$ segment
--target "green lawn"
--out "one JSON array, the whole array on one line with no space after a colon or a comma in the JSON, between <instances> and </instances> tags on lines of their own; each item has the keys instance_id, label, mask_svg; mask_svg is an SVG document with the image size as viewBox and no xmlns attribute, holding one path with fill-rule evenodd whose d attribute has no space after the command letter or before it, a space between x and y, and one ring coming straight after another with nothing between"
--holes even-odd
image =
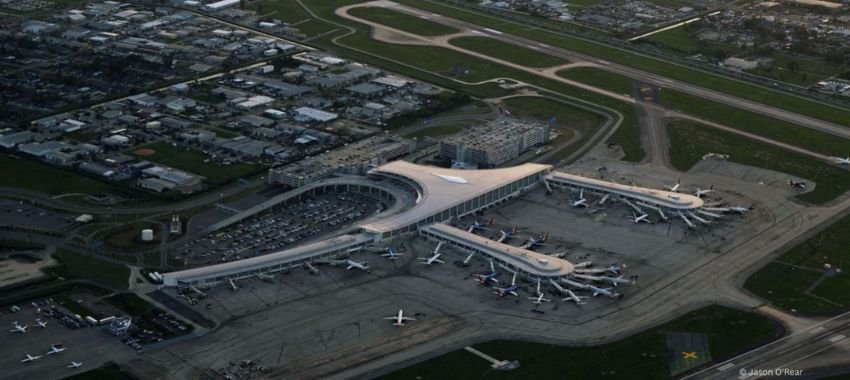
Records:
<instances>
[{"instance_id":1,"label":"green lawn","mask_svg":"<svg viewBox=\"0 0 850 380\"><path fill-rule=\"evenodd\" d=\"M130 250L154 246L160 242L160 227L154 223L146 222L137 222L122 225L118 227L100 232L97 237L99 240L103 240L106 246L121 250ZM153 242L141 242L141 231L144 229L153 229L155 237Z\"/></svg>"},{"instance_id":2,"label":"green lawn","mask_svg":"<svg viewBox=\"0 0 850 380\"><path fill-rule=\"evenodd\" d=\"M87 255L83 255L69 251L59 249L55 257L64 265L64 270L59 270L59 274L86 279L117 289L126 289L128 286L128 281L130 273L130 269L126 266L105 261L94 256Z\"/></svg>"},{"instance_id":3,"label":"green lawn","mask_svg":"<svg viewBox=\"0 0 850 380\"><path fill-rule=\"evenodd\" d=\"M767 88L696 70L616 48L544 29L537 27L514 23L503 18L470 11L466 9L423 0L396 0L401 3L462 20L542 42L552 45L643 70L718 91L724 92L748 99L843 125L850 126L847 109L842 109L822 104L799 97L777 92Z\"/></svg>"},{"instance_id":4,"label":"green lawn","mask_svg":"<svg viewBox=\"0 0 850 380\"><path fill-rule=\"evenodd\" d=\"M704 154L710 152L730 155L730 161L746 165L768 169L807 179L818 183L814 191L799 196L799 198L816 204L828 202L850 189L850 175L847 171L826 163L727 132L687 122L676 120L668 124L671 150L670 154L672 163L675 168L682 171L688 170L699 161Z\"/></svg>"},{"instance_id":5,"label":"green lawn","mask_svg":"<svg viewBox=\"0 0 850 380\"><path fill-rule=\"evenodd\" d=\"M52 195L71 193L85 193L89 194L101 192L125 193L129 190L76 173L71 169L60 168L25 158L13 158L6 153L0 153L0 186L11 187L45 193Z\"/></svg>"},{"instance_id":6,"label":"green lawn","mask_svg":"<svg viewBox=\"0 0 850 380\"><path fill-rule=\"evenodd\" d=\"M632 96L634 89L634 82L631 78L618 74L605 71L597 68L587 67L579 67L558 71L557 75L563 78L572 80L590 85L599 88L625 95Z\"/></svg>"},{"instance_id":7,"label":"green lawn","mask_svg":"<svg viewBox=\"0 0 850 380\"><path fill-rule=\"evenodd\" d=\"M778 324L766 317L750 312L735 310L719 306L709 306L686 314L672 321L609 344L587 347L571 347L525 342L495 341L474 345L475 349L501 360L518 360L521 366L513 371L499 372L489 368L490 363L464 350L459 350L387 375L385 379L558 379L564 378L579 379L665 379L671 377L669 355L666 343L666 333L695 333L707 335L711 357L717 362L743 351L780 337L781 331Z\"/></svg>"},{"instance_id":8,"label":"green lawn","mask_svg":"<svg viewBox=\"0 0 850 380\"><path fill-rule=\"evenodd\" d=\"M843 139L829 134L802 127L766 116L718 103L706 100L702 98L682 93L674 90L664 89L661 96L662 104L669 108L687 113L734 128L800 147L827 155L840 155L844 152L850 152L850 140Z\"/></svg>"},{"instance_id":9,"label":"green lawn","mask_svg":"<svg viewBox=\"0 0 850 380\"><path fill-rule=\"evenodd\" d=\"M788 309L793 308L808 313L835 313L845 309L850 305L850 275L846 274L844 268L850 268L850 252L846 249L850 241L850 217L845 217L803 243L796 246L776 260L760 270L747 280L745 287L751 291L769 300L778 306ZM813 294L843 306L823 301L804 293L821 275L826 263L835 268L842 268L841 272L827 278L812 290ZM801 266L812 270L798 269L789 265ZM776 280L782 278L781 282Z\"/></svg>"},{"instance_id":10,"label":"green lawn","mask_svg":"<svg viewBox=\"0 0 850 380\"><path fill-rule=\"evenodd\" d=\"M775 59L769 66L762 66L750 71L751 73L803 86L808 86L828 77L840 74L842 70L841 66L826 61L809 59L781 54L773 54L768 57Z\"/></svg>"},{"instance_id":11,"label":"green lawn","mask_svg":"<svg viewBox=\"0 0 850 380\"><path fill-rule=\"evenodd\" d=\"M509 62L530 67L550 67L568 63L568 60L560 58L509 43L486 37L460 37L449 40L452 45Z\"/></svg>"},{"instance_id":12,"label":"green lawn","mask_svg":"<svg viewBox=\"0 0 850 380\"><path fill-rule=\"evenodd\" d=\"M691 25L675 28L654 34L641 40L641 43L649 43L675 54L686 55L701 54L708 57L725 56L731 56L740 52L740 49L733 45L699 40L693 33L699 29L697 25L691 24Z\"/></svg>"},{"instance_id":13,"label":"green lawn","mask_svg":"<svg viewBox=\"0 0 850 380\"><path fill-rule=\"evenodd\" d=\"M238 163L225 166L220 166L210 163L204 163L209 157L201 152L192 148L179 145L175 147L170 143L162 141L139 147L135 151L138 149L151 149L155 151L153 155L142 157L143 159L180 169L206 177L209 182L216 185L223 184L235 179L244 177L258 173L264 169L257 165Z\"/></svg>"},{"instance_id":14,"label":"green lawn","mask_svg":"<svg viewBox=\"0 0 850 380\"><path fill-rule=\"evenodd\" d=\"M442 136L454 134L458 133L462 131L464 127L463 125L451 124L445 124L447 125L431 126L419 130L406 136L407 137L412 138L416 137L417 138L429 137Z\"/></svg>"},{"instance_id":15,"label":"green lawn","mask_svg":"<svg viewBox=\"0 0 850 380\"><path fill-rule=\"evenodd\" d=\"M458 33L458 29L445 25L403 13L380 7L362 7L360 8L354 8L349 11L349 14L356 17L371 21L390 27L412 33L424 36L433 36Z\"/></svg>"},{"instance_id":16,"label":"green lawn","mask_svg":"<svg viewBox=\"0 0 850 380\"><path fill-rule=\"evenodd\" d=\"M250 2L246 8L257 12L260 16L265 16L271 19L279 19L285 22L291 23L295 23L306 20L311 19L311 16L298 4L296 0L259 0L261 1Z\"/></svg>"},{"instance_id":17,"label":"green lawn","mask_svg":"<svg viewBox=\"0 0 850 380\"><path fill-rule=\"evenodd\" d=\"M36 250L40 250L45 248L44 244L19 240L9 239L0 239L0 252L15 251Z\"/></svg>"}]
</instances>

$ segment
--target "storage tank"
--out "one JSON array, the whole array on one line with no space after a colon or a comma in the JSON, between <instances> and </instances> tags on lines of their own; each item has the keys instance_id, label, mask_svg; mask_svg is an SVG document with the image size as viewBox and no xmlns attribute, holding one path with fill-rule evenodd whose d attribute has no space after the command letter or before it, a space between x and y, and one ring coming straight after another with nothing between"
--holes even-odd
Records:
<instances>
[{"instance_id":1,"label":"storage tank","mask_svg":"<svg viewBox=\"0 0 850 380\"><path fill-rule=\"evenodd\" d=\"M154 233L152 229L143 229L141 232L141 240L147 242L148 242L152 241L154 237Z\"/></svg>"}]
</instances>

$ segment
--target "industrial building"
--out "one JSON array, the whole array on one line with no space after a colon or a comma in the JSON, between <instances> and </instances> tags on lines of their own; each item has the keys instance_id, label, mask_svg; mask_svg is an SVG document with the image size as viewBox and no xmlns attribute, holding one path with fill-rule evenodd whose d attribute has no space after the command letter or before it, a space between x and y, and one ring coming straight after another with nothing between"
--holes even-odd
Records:
<instances>
[{"instance_id":1,"label":"industrial building","mask_svg":"<svg viewBox=\"0 0 850 380\"><path fill-rule=\"evenodd\" d=\"M495 167L519 156L533 147L546 144L549 140L549 125L515 119L498 119L485 124L469 128L458 134L449 137L441 141L439 147L439 156L460 163L477 165L481 167Z\"/></svg>"},{"instance_id":2,"label":"industrial building","mask_svg":"<svg viewBox=\"0 0 850 380\"><path fill-rule=\"evenodd\" d=\"M299 187L327 177L333 174L356 174L363 175L370 169L413 152L415 148L415 141L398 137L377 136L350 144L340 149L323 153L319 155L279 168L269 170L269 184L281 184L293 187Z\"/></svg>"}]
</instances>

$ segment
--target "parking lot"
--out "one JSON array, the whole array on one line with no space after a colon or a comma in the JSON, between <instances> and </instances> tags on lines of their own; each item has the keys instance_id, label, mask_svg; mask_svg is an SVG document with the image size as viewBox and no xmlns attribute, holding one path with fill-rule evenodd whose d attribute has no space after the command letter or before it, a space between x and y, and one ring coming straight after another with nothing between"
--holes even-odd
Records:
<instances>
[{"instance_id":1,"label":"parking lot","mask_svg":"<svg viewBox=\"0 0 850 380\"><path fill-rule=\"evenodd\" d=\"M24 202L4 199L0 199L0 226L7 226L19 228L35 228L41 230L61 231L76 223L74 219L76 215L72 216L37 207Z\"/></svg>"},{"instance_id":2,"label":"parking lot","mask_svg":"<svg viewBox=\"0 0 850 380\"><path fill-rule=\"evenodd\" d=\"M298 200L292 200L212 235L196 239L175 250L177 258L191 265L231 261L286 249L295 245L319 238L325 233L342 229L383 209L384 205L379 201L359 193L347 192L330 192L313 196L305 196Z\"/></svg>"}]
</instances>

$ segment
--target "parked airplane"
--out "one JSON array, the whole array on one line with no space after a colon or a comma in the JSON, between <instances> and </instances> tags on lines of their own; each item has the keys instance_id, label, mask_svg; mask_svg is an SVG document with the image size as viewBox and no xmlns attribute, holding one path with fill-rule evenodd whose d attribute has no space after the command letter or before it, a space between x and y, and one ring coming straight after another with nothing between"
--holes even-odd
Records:
<instances>
[{"instance_id":1,"label":"parked airplane","mask_svg":"<svg viewBox=\"0 0 850 380\"><path fill-rule=\"evenodd\" d=\"M561 278L561 282L562 281L568 285L579 289L589 289L589 285L570 280L565 278Z\"/></svg>"},{"instance_id":2,"label":"parked airplane","mask_svg":"<svg viewBox=\"0 0 850 380\"><path fill-rule=\"evenodd\" d=\"M623 296L617 293L611 292L612 288L599 288L595 286L591 285L588 285L588 289L592 291L594 297L600 295L600 294L611 298L620 298Z\"/></svg>"},{"instance_id":3,"label":"parked airplane","mask_svg":"<svg viewBox=\"0 0 850 380\"><path fill-rule=\"evenodd\" d=\"M436 262L437 263L445 264L445 261L441 260L440 259L440 258L442 254L437 252L436 248L432 256L425 258L421 257L417 259L424 264L427 265L431 265ZM439 249L439 244L438 247Z\"/></svg>"},{"instance_id":4,"label":"parked airplane","mask_svg":"<svg viewBox=\"0 0 850 380\"><path fill-rule=\"evenodd\" d=\"M736 213L741 214L743 214L752 209L750 208L748 208L736 206L737 207L729 207L729 210Z\"/></svg>"},{"instance_id":5,"label":"parked airplane","mask_svg":"<svg viewBox=\"0 0 850 380\"><path fill-rule=\"evenodd\" d=\"M612 265L606 268L605 270L610 273L619 275L623 270L627 267L626 264L612 264Z\"/></svg>"},{"instance_id":6,"label":"parked airplane","mask_svg":"<svg viewBox=\"0 0 850 380\"><path fill-rule=\"evenodd\" d=\"M402 254L395 254L391 247L387 247L387 252L381 255L382 257L386 257L390 260L394 260L398 259L398 257L404 255Z\"/></svg>"},{"instance_id":7,"label":"parked airplane","mask_svg":"<svg viewBox=\"0 0 850 380\"><path fill-rule=\"evenodd\" d=\"M478 280L481 285L486 285L491 282L498 284L499 282L496 277L501 273L495 271L494 266L491 259L490 264L491 270L489 274L483 275L485 274L478 274L477 277Z\"/></svg>"},{"instance_id":8,"label":"parked airplane","mask_svg":"<svg viewBox=\"0 0 850 380\"><path fill-rule=\"evenodd\" d=\"M472 233L485 229L493 223L494 219L492 217L490 220L485 223L480 223L476 220L474 223L469 226L467 232Z\"/></svg>"},{"instance_id":9,"label":"parked airplane","mask_svg":"<svg viewBox=\"0 0 850 380\"><path fill-rule=\"evenodd\" d=\"M50 355L59 353L67 349L61 346L62 345L54 344L56 345L51 345L50 349L46 354L46 355Z\"/></svg>"},{"instance_id":10,"label":"parked airplane","mask_svg":"<svg viewBox=\"0 0 850 380\"><path fill-rule=\"evenodd\" d=\"M497 242L502 243L504 243L510 240L516 232L518 227L514 226L511 230L507 231L503 230L500 231L500 236Z\"/></svg>"},{"instance_id":11,"label":"parked airplane","mask_svg":"<svg viewBox=\"0 0 850 380\"><path fill-rule=\"evenodd\" d=\"M17 333L26 333L26 329L28 328L28 325L25 325L21 326L16 320L14 323L13 330L10 330L10 332Z\"/></svg>"},{"instance_id":12,"label":"parked airplane","mask_svg":"<svg viewBox=\"0 0 850 380\"><path fill-rule=\"evenodd\" d=\"M548 238L548 232L543 235L537 238L529 237L528 241L523 245L519 248L526 249L532 249L537 246L545 243L545 242Z\"/></svg>"},{"instance_id":13,"label":"parked airplane","mask_svg":"<svg viewBox=\"0 0 850 380\"><path fill-rule=\"evenodd\" d=\"M514 284L508 287L494 287L495 291L494 293L500 297L504 297L506 295L510 294L514 296L519 296L516 292L518 286Z\"/></svg>"},{"instance_id":14,"label":"parked airplane","mask_svg":"<svg viewBox=\"0 0 850 380\"><path fill-rule=\"evenodd\" d=\"M680 179L678 179L676 184L673 186L663 186L669 191L674 193L678 192L678 190L680 186Z\"/></svg>"},{"instance_id":15,"label":"parked airplane","mask_svg":"<svg viewBox=\"0 0 850 380\"><path fill-rule=\"evenodd\" d=\"M399 309L398 314L395 316L390 317L386 317L383 319L390 320L394 320L393 325L396 326L404 326L404 322L407 321L413 321L417 320L415 318L407 317L403 316L403 309Z\"/></svg>"},{"instance_id":16,"label":"parked airplane","mask_svg":"<svg viewBox=\"0 0 850 380\"><path fill-rule=\"evenodd\" d=\"M588 298L589 297L583 296L579 296L575 294L575 293L568 289L565 289L566 293L567 293L567 297L563 298L562 301L570 301L574 302L577 306L583 305L585 302L581 300Z\"/></svg>"},{"instance_id":17,"label":"parked airplane","mask_svg":"<svg viewBox=\"0 0 850 380\"><path fill-rule=\"evenodd\" d=\"M39 319L36 319L36 321L37 325L41 328L46 328L47 324L48 323Z\"/></svg>"},{"instance_id":18,"label":"parked airplane","mask_svg":"<svg viewBox=\"0 0 850 380\"><path fill-rule=\"evenodd\" d=\"M807 188L807 183L804 181L796 181L792 179L789 179L788 181L788 185L792 187L804 189Z\"/></svg>"},{"instance_id":19,"label":"parked airplane","mask_svg":"<svg viewBox=\"0 0 850 380\"><path fill-rule=\"evenodd\" d=\"M354 268L360 269L360 270L368 272L370 268L369 269L368 261L364 261L360 262L349 259L345 261L348 266L346 270L350 270Z\"/></svg>"},{"instance_id":20,"label":"parked airplane","mask_svg":"<svg viewBox=\"0 0 850 380\"><path fill-rule=\"evenodd\" d=\"M261 280L268 282L272 282L274 278L274 275L269 274L265 273L257 273L256 276L258 278Z\"/></svg>"},{"instance_id":21,"label":"parked airplane","mask_svg":"<svg viewBox=\"0 0 850 380\"><path fill-rule=\"evenodd\" d=\"M600 276L601 280L609 283L616 287L619 284L623 284L634 285L635 281L632 279L625 279L621 276L616 277L604 276Z\"/></svg>"},{"instance_id":22,"label":"parked airplane","mask_svg":"<svg viewBox=\"0 0 850 380\"><path fill-rule=\"evenodd\" d=\"M850 157L845 158L835 157L831 157L837 165L850 165Z\"/></svg>"},{"instance_id":23,"label":"parked airplane","mask_svg":"<svg viewBox=\"0 0 850 380\"><path fill-rule=\"evenodd\" d=\"M695 195L700 198L701 198L706 195L713 192L714 185L712 185L708 188L710 189L701 190L703 189L696 188Z\"/></svg>"},{"instance_id":24,"label":"parked airplane","mask_svg":"<svg viewBox=\"0 0 850 380\"><path fill-rule=\"evenodd\" d=\"M538 279L536 291L537 295L536 297L527 297L528 299L533 300L533 303L538 305L543 303L544 302L551 302L551 300L543 297L545 294L541 291L541 287L540 280Z\"/></svg>"},{"instance_id":25,"label":"parked airplane","mask_svg":"<svg viewBox=\"0 0 850 380\"><path fill-rule=\"evenodd\" d=\"M25 359L24 359L19 362L23 363L30 362L38 359L42 357L41 355L36 356L32 356L28 354L27 354Z\"/></svg>"},{"instance_id":26,"label":"parked airplane","mask_svg":"<svg viewBox=\"0 0 850 380\"><path fill-rule=\"evenodd\" d=\"M635 224L638 224L642 222L647 223L653 224L653 222L649 219L649 215L645 213L638 215L635 213L632 214L632 219Z\"/></svg>"},{"instance_id":27,"label":"parked airplane","mask_svg":"<svg viewBox=\"0 0 850 380\"><path fill-rule=\"evenodd\" d=\"M72 361L66 368L78 368L82 366L83 364L83 362L76 362Z\"/></svg>"},{"instance_id":28,"label":"parked airplane","mask_svg":"<svg viewBox=\"0 0 850 380\"><path fill-rule=\"evenodd\" d=\"M583 189L581 189L580 192L578 199L574 200L569 204L573 207L587 207L587 200L583 195Z\"/></svg>"}]
</instances>

